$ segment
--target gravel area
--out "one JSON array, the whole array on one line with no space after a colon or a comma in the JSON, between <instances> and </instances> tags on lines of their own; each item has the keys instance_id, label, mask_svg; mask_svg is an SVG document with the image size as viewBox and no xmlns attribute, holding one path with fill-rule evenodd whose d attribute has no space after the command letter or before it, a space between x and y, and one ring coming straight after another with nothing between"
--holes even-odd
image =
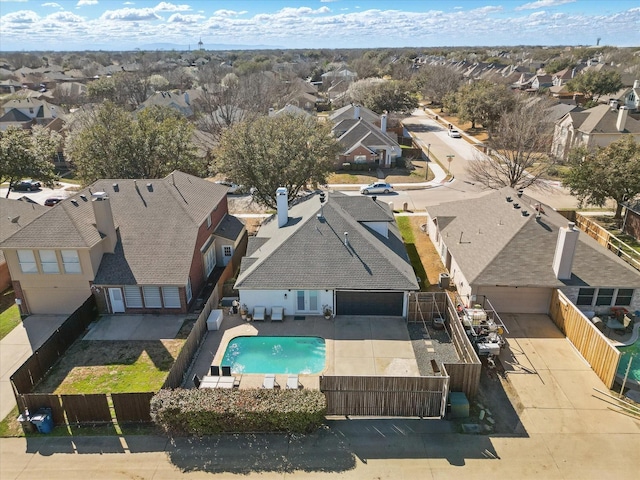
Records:
<instances>
[{"instance_id":1,"label":"gravel area","mask_svg":"<svg viewBox=\"0 0 640 480\"><path fill-rule=\"evenodd\" d=\"M420 375L427 376L435 375L432 367L431 360L436 360L439 367L442 363L459 363L460 361L449 336L445 329L438 330L427 324L425 329L425 324L419 323L409 323L407 326L419 370Z\"/></svg>"}]
</instances>

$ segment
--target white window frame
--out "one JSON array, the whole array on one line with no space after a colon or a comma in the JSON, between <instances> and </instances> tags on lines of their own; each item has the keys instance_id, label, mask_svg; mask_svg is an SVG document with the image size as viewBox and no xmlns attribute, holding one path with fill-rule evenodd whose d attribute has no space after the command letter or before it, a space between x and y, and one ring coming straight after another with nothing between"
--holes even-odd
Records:
<instances>
[{"instance_id":1,"label":"white window frame","mask_svg":"<svg viewBox=\"0 0 640 480\"><path fill-rule=\"evenodd\" d=\"M165 308L181 308L182 306L181 304L179 288L176 286L163 286L162 289L162 295ZM173 303L175 299L178 303Z\"/></svg>"},{"instance_id":2,"label":"white window frame","mask_svg":"<svg viewBox=\"0 0 640 480\"><path fill-rule=\"evenodd\" d=\"M17 250L18 259L22 273L29 274L35 274L39 273L38 268L33 250Z\"/></svg>"},{"instance_id":3,"label":"white window frame","mask_svg":"<svg viewBox=\"0 0 640 480\"><path fill-rule=\"evenodd\" d=\"M620 290L632 290L632 293L630 303L631 303L635 294L635 289L624 288L604 287L583 287L580 289L593 289L593 293L590 304L579 304L578 301L579 295L580 297L579 290L576 299L576 306L583 309L588 308L608 307L619 306L630 306L628 305L617 305L617 300L618 294ZM599 304L598 302L600 290L613 290L610 303L606 304Z\"/></svg>"},{"instance_id":4,"label":"white window frame","mask_svg":"<svg viewBox=\"0 0 640 480\"><path fill-rule=\"evenodd\" d=\"M142 286L145 308L162 308L162 297L160 287L151 285L151 286ZM155 299L159 303L152 303Z\"/></svg>"},{"instance_id":5,"label":"white window frame","mask_svg":"<svg viewBox=\"0 0 640 480\"><path fill-rule=\"evenodd\" d=\"M231 257L233 254L233 247L230 245L224 245L223 248L223 256Z\"/></svg>"},{"instance_id":6,"label":"white window frame","mask_svg":"<svg viewBox=\"0 0 640 480\"><path fill-rule=\"evenodd\" d=\"M67 274L77 274L82 273L80 262L78 250L61 250L61 254L64 272Z\"/></svg>"},{"instance_id":7,"label":"white window frame","mask_svg":"<svg viewBox=\"0 0 640 480\"><path fill-rule=\"evenodd\" d=\"M212 222L211 215L210 213L207 217L207 229L211 228Z\"/></svg>"},{"instance_id":8,"label":"white window frame","mask_svg":"<svg viewBox=\"0 0 640 480\"><path fill-rule=\"evenodd\" d=\"M135 285L124 285L124 298L127 308L143 308L144 304L143 301L142 294L139 287Z\"/></svg>"},{"instance_id":9,"label":"white window frame","mask_svg":"<svg viewBox=\"0 0 640 480\"><path fill-rule=\"evenodd\" d=\"M314 313L320 311L320 292L317 290L296 290L295 305L297 312L305 312ZM304 309L299 309L299 300L303 297ZM314 309L311 302L315 301L315 307ZM300 294L304 294L301 296Z\"/></svg>"},{"instance_id":10,"label":"white window frame","mask_svg":"<svg viewBox=\"0 0 640 480\"><path fill-rule=\"evenodd\" d=\"M204 270L205 270L204 275L205 279L208 278L215 268L217 260L216 256L215 247L215 240L212 236L205 244L201 250L203 256Z\"/></svg>"},{"instance_id":11,"label":"white window frame","mask_svg":"<svg viewBox=\"0 0 640 480\"><path fill-rule=\"evenodd\" d=\"M187 281L186 288L186 293L187 303L190 303L192 299L192 289L190 277L189 276Z\"/></svg>"},{"instance_id":12,"label":"white window frame","mask_svg":"<svg viewBox=\"0 0 640 480\"><path fill-rule=\"evenodd\" d=\"M59 274L60 272L57 255L55 250L45 249L47 250L39 250L38 254L43 274Z\"/></svg>"}]
</instances>

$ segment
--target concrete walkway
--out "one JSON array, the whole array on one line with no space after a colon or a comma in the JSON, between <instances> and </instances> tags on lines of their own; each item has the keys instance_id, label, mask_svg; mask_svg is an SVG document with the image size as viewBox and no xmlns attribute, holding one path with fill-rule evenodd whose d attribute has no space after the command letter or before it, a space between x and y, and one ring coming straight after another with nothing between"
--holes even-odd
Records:
<instances>
[{"instance_id":1,"label":"concrete walkway","mask_svg":"<svg viewBox=\"0 0 640 480\"><path fill-rule=\"evenodd\" d=\"M0 419L5 418L16 405L12 387L10 383L10 376L34 353L68 317L68 315L31 315L22 322L0 341Z\"/></svg>"}]
</instances>

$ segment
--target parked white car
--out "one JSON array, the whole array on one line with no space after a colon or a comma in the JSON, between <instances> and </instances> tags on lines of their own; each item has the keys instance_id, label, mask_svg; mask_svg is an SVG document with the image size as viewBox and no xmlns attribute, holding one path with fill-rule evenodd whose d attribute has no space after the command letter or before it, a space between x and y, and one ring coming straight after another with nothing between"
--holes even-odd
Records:
<instances>
[{"instance_id":1,"label":"parked white car","mask_svg":"<svg viewBox=\"0 0 640 480\"><path fill-rule=\"evenodd\" d=\"M452 129L448 130L448 135L453 138L461 138L461 135L459 131L455 129Z\"/></svg>"},{"instance_id":2,"label":"parked white car","mask_svg":"<svg viewBox=\"0 0 640 480\"><path fill-rule=\"evenodd\" d=\"M366 195L371 194L382 193L387 194L393 191L393 187L389 184L384 182L377 182L364 186L360 188L360 193Z\"/></svg>"}]
</instances>

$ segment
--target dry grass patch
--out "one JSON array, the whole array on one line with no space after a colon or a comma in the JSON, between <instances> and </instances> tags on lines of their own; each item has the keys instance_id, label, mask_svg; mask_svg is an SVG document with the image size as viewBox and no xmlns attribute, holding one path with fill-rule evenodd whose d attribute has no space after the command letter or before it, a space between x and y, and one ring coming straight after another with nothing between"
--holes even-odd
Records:
<instances>
[{"instance_id":1,"label":"dry grass patch","mask_svg":"<svg viewBox=\"0 0 640 480\"><path fill-rule=\"evenodd\" d=\"M408 217L410 222L411 227L414 233L414 244L417 252L421 260L424 270L426 273L429 287L425 291L440 291L438 284L440 273L448 273L442 261L428 235L422 231L421 227L426 221L426 215L424 216L414 216Z\"/></svg>"},{"instance_id":2,"label":"dry grass patch","mask_svg":"<svg viewBox=\"0 0 640 480\"><path fill-rule=\"evenodd\" d=\"M184 343L183 339L172 339L170 340L138 341L88 341L80 340L74 343L41 383L34 389L34 393L76 394L140 392L156 391L161 388L174 362Z\"/></svg>"}]
</instances>

